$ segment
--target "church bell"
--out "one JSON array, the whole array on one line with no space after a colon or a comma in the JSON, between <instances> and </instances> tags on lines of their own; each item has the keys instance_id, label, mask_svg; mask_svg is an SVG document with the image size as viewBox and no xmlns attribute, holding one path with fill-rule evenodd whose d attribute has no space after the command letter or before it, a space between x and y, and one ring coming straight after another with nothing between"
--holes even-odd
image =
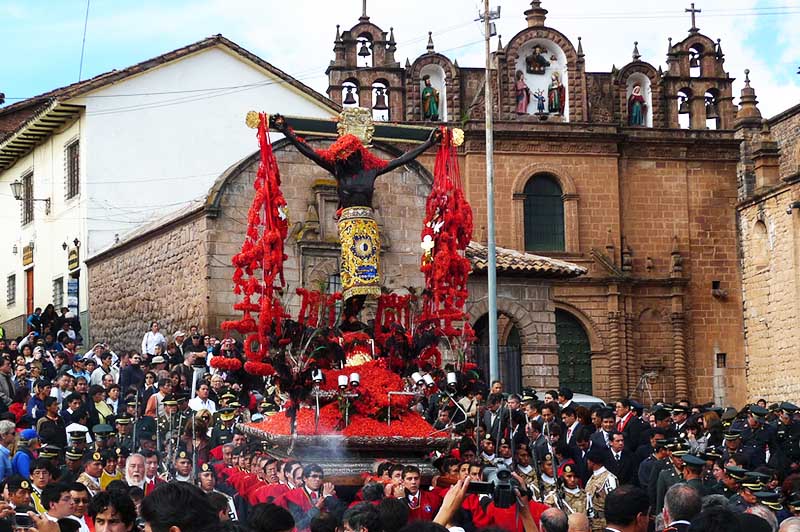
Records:
<instances>
[{"instance_id":1,"label":"church bell","mask_svg":"<svg viewBox=\"0 0 800 532\"><path fill-rule=\"evenodd\" d=\"M386 98L385 89L380 87L376 88L375 104L373 107L374 110L387 110L388 108Z\"/></svg>"},{"instance_id":2,"label":"church bell","mask_svg":"<svg viewBox=\"0 0 800 532\"><path fill-rule=\"evenodd\" d=\"M361 47L358 53L358 56L363 57L368 57L372 54L371 53L368 47L367 41L362 41Z\"/></svg>"},{"instance_id":3,"label":"church bell","mask_svg":"<svg viewBox=\"0 0 800 532\"><path fill-rule=\"evenodd\" d=\"M357 103L355 98L353 94L353 87L348 86L347 88L346 86L347 91L343 103L345 105L352 105Z\"/></svg>"},{"instance_id":4,"label":"church bell","mask_svg":"<svg viewBox=\"0 0 800 532\"><path fill-rule=\"evenodd\" d=\"M716 104L713 100L706 100L706 119L718 119L719 117Z\"/></svg>"},{"instance_id":5,"label":"church bell","mask_svg":"<svg viewBox=\"0 0 800 532\"><path fill-rule=\"evenodd\" d=\"M682 98L679 107L679 114L689 114L690 112L689 104L687 99L686 98Z\"/></svg>"},{"instance_id":6,"label":"church bell","mask_svg":"<svg viewBox=\"0 0 800 532\"><path fill-rule=\"evenodd\" d=\"M697 55L692 55L690 58L690 68L695 68L700 66L699 56Z\"/></svg>"}]
</instances>

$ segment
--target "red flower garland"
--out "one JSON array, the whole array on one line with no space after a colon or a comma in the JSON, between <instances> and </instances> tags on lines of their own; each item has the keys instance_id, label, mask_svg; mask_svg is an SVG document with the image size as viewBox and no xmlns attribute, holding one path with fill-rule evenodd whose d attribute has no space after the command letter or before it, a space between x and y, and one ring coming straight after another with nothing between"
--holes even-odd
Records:
<instances>
[{"instance_id":1,"label":"red flower garland","mask_svg":"<svg viewBox=\"0 0 800 532\"><path fill-rule=\"evenodd\" d=\"M245 340L246 371L258 375L271 375L274 371L270 363L270 338L272 333L280 337L282 320L288 317L280 301L274 294L275 289L284 288L283 264L287 257L284 251L284 241L288 232L288 217L286 213L286 202L280 190L280 175L267 130L267 117L262 112L257 133L261 154L260 163L254 183L255 193L248 215L248 223L245 240L239 253L231 260L236 269L233 276L234 294L243 295L242 301L234 305L234 309L244 312L241 319L222 322L221 328L227 332L234 331L247 336ZM254 311L258 313L257 321L253 316ZM255 295L258 303L252 302Z\"/></svg>"},{"instance_id":2,"label":"red flower garland","mask_svg":"<svg viewBox=\"0 0 800 532\"><path fill-rule=\"evenodd\" d=\"M434 173L434 183L426 204L426 213L421 238L429 248L423 255L421 269L425 278L426 289L424 293L423 311L419 321L433 321L444 335L454 338L461 336L462 332L451 324L455 321L459 321L465 318L464 307L468 296L467 281L471 268L470 261L462 255L471 239L473 226L472 211L462 190L456 148L452 144L452 132L442 127L442 140L436 157Z\"/></svg>"},{"instance_id":3,"label":"red flower garland","mask_svg":"<svg viewBox=\"0 0 800 532\"><path fill-rule=\"evenodd\" d=\"M361 153L362 162L364 170L382 169L389 163L379 158L366 149L359 138L352 134L348 134L338 138L328 149L315 150L326 162L332 166L339 160L344 160L357 151Z\"/></svg>"},{"instance_id":4,"label":"red flower garland","mask_svg":"<svg viewBox=\"0 0 800 532\"><path fill-rule=\"evenodd\" d=\"M242 366L242 361L237 358L227 358L223 356L216 356L212 358L210 363L211 367L224 371L234 372L239 370Z\"/></svg>"}]
</instances>

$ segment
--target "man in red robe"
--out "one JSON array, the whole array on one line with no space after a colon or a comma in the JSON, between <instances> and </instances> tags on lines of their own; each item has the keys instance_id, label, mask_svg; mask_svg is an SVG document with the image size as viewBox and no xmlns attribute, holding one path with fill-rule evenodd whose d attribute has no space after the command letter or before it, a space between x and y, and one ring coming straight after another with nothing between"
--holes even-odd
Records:
<instances>
[{"instance_id":1,"label":"man in red robe","mask_svg":"<svg viewBox=\"0 0 800 532\"><path fill-rule=\"evenodd\" d=\"M274 504L286 508L293 516L297 532L308 532L311 520L322 512L335 514L341 504L336 495L334 485L329 482L324 482L324 471L318 464L309 464L303 470L303 486L292 489L276 498Z\"/></svg>"}]
</instances>

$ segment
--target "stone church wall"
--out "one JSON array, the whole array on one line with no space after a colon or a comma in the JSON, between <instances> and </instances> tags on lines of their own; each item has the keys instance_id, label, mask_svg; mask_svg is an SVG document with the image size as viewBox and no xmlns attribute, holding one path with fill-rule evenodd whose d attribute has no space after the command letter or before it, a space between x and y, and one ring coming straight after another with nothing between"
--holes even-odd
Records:
<instances>
[{"instance_id":1,"label":"stone church wall","mask_svg":"<svg viewBox=\"0 0 800 532\"><path fill-rule=\"evenodd\" d=\"M94 261L89 260L89 302L92 342L106 341L117 351L131 349L140 351L142 338L153 320L159 321L162 333L171 341L171 335L178 329L187 330L190 325L198 325L201 329L206 330L207 302L206 218L201 211L181 220L174 225L164 227L148 237L120 247Z\"/></svg>"},{"instance_id":2,"label":"stone church wall","mask_svg":"<svg viewBox=\"0 0 800 532\"><path fill-rule=\"evenodd\" d=\"M744 326L747 345L748 401L763 397L769 402L800 399L800 371L797 364L799 330L798 321L799 297L797 252L800 247L800 213L795 209L791 216L786 213L787 206L800 191L787 186L758 202L745 205L740 211L739 225L742 239L742 263Z\"/></svg>"}]
</instances>

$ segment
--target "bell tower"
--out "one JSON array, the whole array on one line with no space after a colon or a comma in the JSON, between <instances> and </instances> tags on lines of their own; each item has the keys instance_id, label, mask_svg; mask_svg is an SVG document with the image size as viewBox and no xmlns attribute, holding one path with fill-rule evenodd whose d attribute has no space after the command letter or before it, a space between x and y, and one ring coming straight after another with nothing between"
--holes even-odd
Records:
<instances>
[{"instance_id":1,"label":"bell tower","mask_svg":"<svg viewBox=\"0 0 800 532\"><path fill-rule=\"evenodd\" d=\"M719 38L716 42L702 34L696 24L696 14L703 12L693 4L685 11L691 14L692 25L687 38L673 45L670 38L667 57L668 68L661 81L666 105L666 125L671 128L710 129L733 129L736 116L736 108L733 103L732 85L734 80L724 69L724 56Z\"/></svg>"},{"instance_id":2,"label":"bell tower","mask_svg":"<svg viewBox=\"0 0 800 532\"><path fill-rule=\"evenodd\" d=\"M367 12L367 1L363 0L362 13L356 25L342 32L337 24L334 45L334 58L326 70L329 80L327 92L330 99L345 107L357 106L372 110L374 119L378 121L401 120L404 116L405 86L405 71L395 59L396 43L392 27L388 33L371 22Z\"/></svg>"}]
</instances>

